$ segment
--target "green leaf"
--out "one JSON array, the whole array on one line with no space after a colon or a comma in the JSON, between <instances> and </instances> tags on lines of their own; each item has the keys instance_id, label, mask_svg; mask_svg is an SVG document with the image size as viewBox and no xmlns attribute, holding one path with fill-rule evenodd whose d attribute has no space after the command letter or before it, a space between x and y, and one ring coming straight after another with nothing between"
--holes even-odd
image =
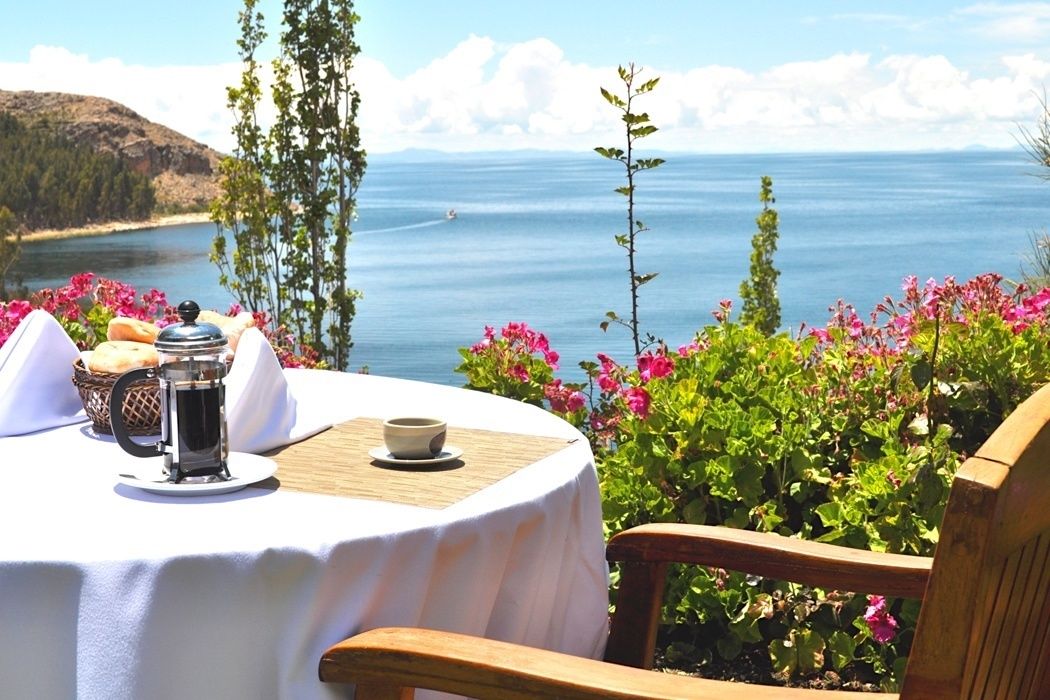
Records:
<instances>
[{"instance_id":1,"label":"green leaf","mask_svg":"<svg viewBox=\"0 0 1050 700\"><path fill-rule=\"evenodd\" d=\"M660 273L647 273L645 274L635 275L634 280L637 286L641 286L649 282L653 279L657 277Z\"/></svg>"},{"instance_id":2,"label":"green leaf","mask_svg":"<svg viewBox=\"0 0 1050 700\"><path fill-rule=\"evenodd\" d=\"M594 150L601 155L609 159L618 160L624 155L624 151L621 149L613 147L595 147Z\"/></svg>"},{"instance_id":3,"label":"green leaf","mask_svg":"<svg viewBox=\"0 0 1050 700\"><path fill-rule=\"evenodd\" d=\"M933 370L932 366L926 359L922 359L912 366L910 373L913 381L920 390L929 385L933 378Z\"/></svg>"},{"instance_id":4,"label":"green leaf","mask_svg":"<svg viewBox=\"0 0 1050 700\"><path fill-rule=\"evenodd\" d=\"M626 103L621 98L605 89L606 88L600 88L601 94L607 102L618 108L626 108Z\"/></svg>"},{"instance_id":5,"label":"green leaf","mask_svg":"<svg viewBox=\"0 0 1050 700\"><path fill-rule=\"evenodd\" d=\"M648 92L653 90L659 82L661 78L657 77L644 83L636 89L636 94L640 94Z\"/></svg>"},{"instance_id":6,"label":"green leaf","mask_svg":"<svg viewBox=\"0 0 1050 700\"><path fill-rule=\"evenodd\" d=\"M834 501L821 504L814 509L820 518L825 527L835 527L841 524L843 520L842 506L840 502Z\"/></svg>"},{"instance_id":7,"label":"green leaf","mask_svg":"<svg viewBox=\"0 0 1050 700\"><path fill-rule=\"evenodd\" d=\"M652 169L657 167L666 162L664 159L658 158L652 158L650 159L639 159L636 161L640 169Z\"/></svg>"},{"instance_id":8,"label":"green leaf","mask_svg":"<svg viewBox=\"0 0 1050 700\"><path fill-rule=\"evenodd\" d=\"M856 643L852 636L839 629L832 632L827 639L827 645L830 652L832 667L836 670L840 671L848 665L853 662L854 653L856 648Z\"/></svg>"},{"instance_id":9,"label":"green leaf","mask_svg":"<svg viewBox=\"0 0 1050 700\"><path fill-rule=\"evenodd\" d=\"M731 633L717 640L716 646L719 656L726 660L734 660L739 654L743 647L742 640L736 634Z\"/></svg>"},{"instance_id":10,"label":"green leaf","mask_svg":"<svg viewBox=\"0 0 1050 700\"><path fill-rule=\"evenodd\" d=\"M773 641L769 645L769 653L774 677L783 680L789 680L798 666L798 657L793 641L778 639Z\"/></svg>"},{"instance_id":11,"label":"green leaf","mask_svg":"<svg viewBox=\"0 0 1050 700\"><path fill-rule=\"evenodd\" d=\"M799 669L806 674L820 669L824 666L824 654L825 646L824 639L813 629L795 630L795 640Z\"/></svg>"},{"instance_id":12,"label":"green leaf","mask_svg":"<svg viewBox=\"0 0 1050 700\"><path fill-rule=\"evenodd\" d=\"M697 498L689 502L683 509L682 513L684 521L691 524L704 524L706 521L706 504L703 499Z\"/></svg>"}]
</instances>

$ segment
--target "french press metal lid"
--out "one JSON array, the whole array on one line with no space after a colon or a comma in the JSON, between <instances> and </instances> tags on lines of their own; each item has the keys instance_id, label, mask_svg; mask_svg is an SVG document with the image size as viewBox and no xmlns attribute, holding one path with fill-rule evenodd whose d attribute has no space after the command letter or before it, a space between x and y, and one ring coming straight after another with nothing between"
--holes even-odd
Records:
<instances>
[{"instance_id":1,"label":"french press metal lid","mask_svg":"<svg viewBox=\"0 0 1050 700\"><path fill-rule=\"evenodd\" d=\"M166 354L182 356L223 350L227 344L227 339L224 333L217 325L206 322L196 322L200 312L198 304L190 299L182 302L178 307L178 314L183 323L169 325L160 332L154 344L158 351Z\"/></svg>"},{"instance_id":2,"label":"french press metal lid","mask_svg":"<svg viewBox=\"0 0 1050 700\"><path fill-rule=\"evenodd\" d=\"M164 467L172 483L203 483L228 480L228 437L225 416L225 381L228 351L227 338L217 325L196 320L201 310L194 301L184 301L177 307L182 324L172 324L162 330L154 344L158 351L159 367L132 370L121 375L113 386L110 398L110 418L114 436L125 451L140 457L164 456ZM123 424L121 406L126 388L133 382L144 378L158 378L160 386L161 416L161 440L150 445L133 442Z\"/></svg>"}]
</instances>

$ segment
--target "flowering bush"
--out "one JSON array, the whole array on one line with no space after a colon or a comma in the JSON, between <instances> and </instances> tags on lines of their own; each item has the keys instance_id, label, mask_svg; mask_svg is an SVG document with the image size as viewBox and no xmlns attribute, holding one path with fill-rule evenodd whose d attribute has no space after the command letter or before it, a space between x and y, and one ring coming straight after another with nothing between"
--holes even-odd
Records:
<instances>
[{"instance_id":1,"label":"flowering bush","mask_svg":"<svg viewBox=\"0 0 1050 700\"><path fill-rule=\"evenodd\" d=\"M154 323L161 327L179 321L177 310L168 304L164 293L154 289L140 295L129 285L86 272L72 276L69 284L56 289L43 289L30 295L29 299L0 302L0 347L4 344L24 317L35 309L45 310L56 318L80 350L87 350L106 340L109 321L117 316L133 318ZM256 325L265 334L283 367L325 367L318 355L311 347L300 344L284 327L271 328L269 315L264 312L253 312ZM234 303L227 312L232 317L241 311L240 306Z\"/></svg>"},{"instance_id":2,"label":"flowering bush","mask_svg":"<svg viewBox=\"0 0 1050 700\"><path fill-rule=\"evenodd\" d=\"M493 327L485 326L483 339L469 348L460 348L459 353L464 360L454 371L467 375L467 387L514 398L535 405L546 405L554 412L578 425L585 411L586 400L578 385L566 384L552 376L558 368L559 354L551 350L547 337L530 329L525 323L512 322L503 328L498 339Z\"/></svg>"},{"instance_id":3,"label":"flowering bush","mask_svg":"<svg viewBox=\"0 0 1050 700\"><path fill-rule=\"evenodd\" d=\"M731 321L732 304L726 299L714 313L715 322L675 352L661 345L624 366L605 354L582 364L597 390L588 407L575 414L576 424L589 433L598 463L606 527L613 532L644 522L682 522L748 528L871 550L932 555L951 480L957 469L1019 403L1050 378L1050 289L1032 293L1022 287L1007 294L997 275L982 275L965 283L905 280L902 299L887 298L865 319L839 301L827 325L791 336L769 336ZM904 667L918 613L917 602L815 589L718 569L692 567L671 576L664 617L690 630L690 653L733 658L750 644L768 649L774 672L782 676L821 670L866 667L879 676L885 689L894 689ZM494 362L488 369L499 376L478 387L521 398L531 390Z\"/></svg>"},{"instance_id":4,"label":"flowering bush","mask_svg":"<svg viewBox=\"0 0 1050 700\"><path fill-rule=\"evenodd\" d=\"M53 315L80 349L89 349L106 339L106 332L109 321L117 315L149 321L157 320L161 326L178 319L173 309L168 306L164 293L152 289L138 297L133 288L121 282L96 276L88 272L72 276L69 284L57 289L43 289L32 294L28 300L14 300L0 303L0 347L4 343L25 316L35 309L41 309Z\"/></svg>"}]
</instances>

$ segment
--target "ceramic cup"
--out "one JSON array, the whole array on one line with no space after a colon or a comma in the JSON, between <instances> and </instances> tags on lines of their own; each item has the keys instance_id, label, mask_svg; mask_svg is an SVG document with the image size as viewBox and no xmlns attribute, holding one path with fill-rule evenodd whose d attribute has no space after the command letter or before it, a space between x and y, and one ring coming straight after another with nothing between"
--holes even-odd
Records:
<instances>
[{"instance_id":1,"label":"ceramic cup","mask_svg":"<svg viewBox=\"0 0 1050 700\"><path fill-rule=\"evenodd\" d=\"M383 424L383 436L385 447L397 459L428 459L438 456L442 451L445 441L447 429L447 423L440 419L421 417L400 417L386 420Z\"/></svg>"}]
</instances>

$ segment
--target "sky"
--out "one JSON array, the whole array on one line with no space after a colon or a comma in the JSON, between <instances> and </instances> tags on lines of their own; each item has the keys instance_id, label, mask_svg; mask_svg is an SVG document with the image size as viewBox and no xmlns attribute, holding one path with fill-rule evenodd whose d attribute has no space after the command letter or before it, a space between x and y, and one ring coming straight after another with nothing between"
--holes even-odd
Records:
<instances>
[{"instance_id":1,"label":"sky","mask_svg":"<svg viewBox=\"0 0 1050 700\"><path fill-rule=\"evenodd\" d=\"M1016 147L1021 127L1034 128L1050 78L1050 2L834 1L577 0L445 0L358 0L356 36L361 50L351 74L363 101L359 115L363 146L372 154L413 148L452 151L541 149L578 151L623 143L619 114L600 97L600 86L622 94L616 66L635 63L645 78L660 77L658 87L636 103L660 130L644 141L645 149L709 153L919 150ZM225 88L239 81L237 0L0 0L0 89L71 92L106 97L222 151L234 148ZM266 60L276 55L282 0L260 0L270 37L263 50Z\"/></svg>"}]
</instances>

